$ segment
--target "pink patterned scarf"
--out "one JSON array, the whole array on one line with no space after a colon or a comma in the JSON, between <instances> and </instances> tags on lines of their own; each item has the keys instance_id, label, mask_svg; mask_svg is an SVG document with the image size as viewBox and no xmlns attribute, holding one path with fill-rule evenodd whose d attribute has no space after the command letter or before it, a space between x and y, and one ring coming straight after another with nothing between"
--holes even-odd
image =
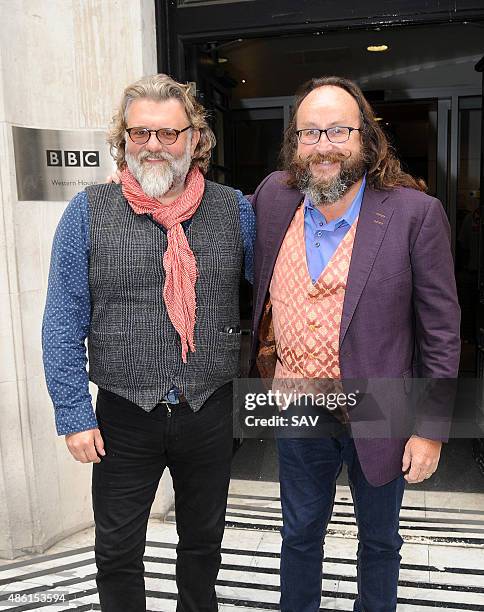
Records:
<instances>
[{"instance_id":1,"label":"pink patterned scarf","mask_svg":"<svg viewBox=\"0 0 484 612\"><path fill-rule=\"evenodd\" d=\"M122 192L136 214L151 214L156 222L164 226L167 230L168 246L163 258L163 263L166 275L163 297L169 317L181 340L182 360L186 363L188 350L195 352L194 336L196 301L195 284L197 276L197 269L195 257L189 245L181 223L193 216L201 201L205 187L205 181L198 167L194 167L187 175L183 192L175 201L165 206L155 199L147 196L127 167L121 174Z\"/></svg>"}]
</instances>

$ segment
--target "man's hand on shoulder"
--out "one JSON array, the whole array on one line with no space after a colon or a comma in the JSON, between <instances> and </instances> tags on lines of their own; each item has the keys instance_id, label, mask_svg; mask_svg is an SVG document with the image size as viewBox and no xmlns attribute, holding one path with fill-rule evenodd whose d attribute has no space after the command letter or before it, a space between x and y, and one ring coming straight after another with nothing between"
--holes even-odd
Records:
<instances>
[{"instance_id":1,"label":"man's hand on shoulder","mask_svg":"<svg viewBox=\"0 0 484 612\"><path fill-rule=\"evenodd\" d=\"M78 461L82 463L99 463L101 460L100 456L105 456L104 444L99 428L73 433L65 435L65 440L70 453Z\"/></svg>"},{"instance_id":2,"label":"man's hand on shoulder","mask_svg":"<svg viewBox=\"0 0 484 612\"><path fill-rule=\"evenodd\" d=\"M405 474L405 478L409 484L414 484L419 483L426 479L430 478L437 468L441 452L442 442L420 437L413 435L407 442L403 457L402 466L402 470Z\"/></svg>"},{"instance_id":3,"label":"man's hand on shoulder","mask_svg":"<svg viewBox=\"0 0 484 612\"><path fill-rule=\"evenodd\" d=\"M109 184L109 183L120 184L121 182L121 171L118 169L113 172L113 173L106 177L106 181L105 182Z\"/></svg>"}]
</instances>

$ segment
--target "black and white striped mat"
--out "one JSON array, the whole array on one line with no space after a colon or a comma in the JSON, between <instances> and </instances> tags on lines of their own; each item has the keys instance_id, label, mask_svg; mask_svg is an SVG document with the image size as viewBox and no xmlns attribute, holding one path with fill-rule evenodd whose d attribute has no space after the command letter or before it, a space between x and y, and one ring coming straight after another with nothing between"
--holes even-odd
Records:
<instances>
[{"instance_id":1,"label":"black and white striped mat","mask_svg":"<svg viewBox=\"0 0 484 612\"><path fill-rule=\"evenodd\" d=\"M428 499L411 491L405 498L402 513L402 534L405 540L400 579L398 612L484 611L484 508L480 509L477 497L441 496ZM221 612L243 612L278 609L279 590L280 506L276 484L235 480L231 488L223 548L223 558L217 588ZM95 569L92 546L62 550L58 553L1 565L0 594L0 611L80 612L100 609L95 588ZM356 531L351 501L346 487L339 487L335 507L325 548L324 578L321 611L351 610L356 591ZM175 561L176 534L174 525L151 520L145 557L148 611L174 612L176 606ZM64 593L64 602L56 605L38 600L41 593ZM7 597L13 592L24 595L24 601L9 602Z\"/></svg>"}]
</instances>

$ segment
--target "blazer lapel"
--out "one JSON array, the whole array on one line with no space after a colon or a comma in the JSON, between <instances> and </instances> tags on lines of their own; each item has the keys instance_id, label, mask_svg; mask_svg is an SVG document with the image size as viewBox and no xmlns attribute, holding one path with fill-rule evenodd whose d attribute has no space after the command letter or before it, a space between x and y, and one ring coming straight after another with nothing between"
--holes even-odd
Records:
<instances>
[{"instance_id":1,"label":"blazer lapel","mask_svg":"<svg viewBox=\"0 0 484 612\"><path fill-rule=\"evenodd\" d=\"M393 212L393 208L387 201L388 193L375 191L370 188L366 188L359 216L348 276L340 330L340 346L341 346L358 303L376 258Z\"/></svg>"},{"instance_id":2,"label":"blazer lapel","mask_svg":"<svg viewBox=\"0 0 484 612\"><path fill-rule=\"evenodd\" d=\"M297 209L303 198L302 194L294 189L286 188L277 192L273 208L274 217L270 225L266 227L263 238L264 242L263 257L257 291L258 300L255 306L256 312L265 299L270 283L274 266L285 235Z\"/></svg>"}]
</instances>

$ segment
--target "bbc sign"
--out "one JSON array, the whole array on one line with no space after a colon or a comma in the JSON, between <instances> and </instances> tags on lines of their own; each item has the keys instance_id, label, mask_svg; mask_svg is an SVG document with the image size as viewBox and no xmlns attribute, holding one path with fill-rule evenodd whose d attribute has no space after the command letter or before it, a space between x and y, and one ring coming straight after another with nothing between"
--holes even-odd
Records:
<instances>
[{"instance_id":1,"label":"bbc sign","mask_svg":"<svg viewBox=\"0 0 484 612\"><path fill-rule=\"evenodd\" d=\"M107 145L105 130L47 130L12 126L13 136L18 197L19 201L67 201L90 185L103 182L114 170L114 164Z\"/></svg>"},{"instance_id":2,"label":"bbc sign","mask_svg":"<svg viewBox=\"0 0 484 612\"><path fill-rule=\"evenodd\" d=\"M66 151L58 150L46 150L47 162L47 166L54 167L64 166L69 167L99 167L99 151L80 151L76 150L72 151L64 150Z\"/></svg>"}]
</instances>

